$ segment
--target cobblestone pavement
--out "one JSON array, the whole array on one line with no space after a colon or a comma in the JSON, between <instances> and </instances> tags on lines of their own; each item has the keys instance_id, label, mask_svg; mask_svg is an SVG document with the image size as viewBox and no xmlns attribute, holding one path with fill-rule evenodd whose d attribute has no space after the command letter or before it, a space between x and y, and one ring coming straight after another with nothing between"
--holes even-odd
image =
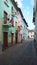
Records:
<instances>
[{"instance_id":1,"label":"cobblestone pavement","mask_svg":"<svg viewBox=\"0 0 37 65\"><path fill-rule=\"evenodd\" d=\"M37 63L36 51L34 47L34 45L33 41L30 40L19 44L17 44L5 50L0 56L0 65L37 65L36 61Z\"/></svg>"}]
</instances>

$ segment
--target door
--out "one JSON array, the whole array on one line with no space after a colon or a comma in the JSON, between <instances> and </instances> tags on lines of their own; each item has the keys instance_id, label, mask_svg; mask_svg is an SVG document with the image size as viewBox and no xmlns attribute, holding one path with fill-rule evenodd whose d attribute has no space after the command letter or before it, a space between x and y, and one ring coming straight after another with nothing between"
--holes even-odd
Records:
<instances>
[{"instance_id":1,"label":"door","mask_svg":"<svg viewBox=\"0 0 37 65\"><path fill-rule=\"evenodd\" d=\"M14 40L14 33L11 33L11 43L13 46Z\"/></svg>"},{"instance_id":2,"label":"door","mask_svg":"<svg viewBox=\"0 0 37 65\"><path fill-rule=\"evenodd\" d=\"M3 46L4 48L8 47L8 32L3 32Z\"/></svg>"},{"instance_id":3,"label":"door","mask_svg":"<svg viewBox=\"0 0 37 65\"><path fill-rule=\"evenodd\" d=\"M17 44L17 40L18 36L17 38L18 34L18 31L16 31L16 42Z\"/></svg>"}]
</instances>

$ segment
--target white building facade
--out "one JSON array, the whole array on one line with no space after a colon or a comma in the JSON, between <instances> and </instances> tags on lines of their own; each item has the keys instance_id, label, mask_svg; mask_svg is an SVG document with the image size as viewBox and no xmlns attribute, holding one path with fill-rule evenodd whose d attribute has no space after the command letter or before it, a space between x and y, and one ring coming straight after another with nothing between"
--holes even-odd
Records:
<instances>
[{"instance_id":1,"label":"white building facade","mask_svg":"<svg viewBox=\"0 0 37 65\"><path fill-rule=\"evenodd\" d=\"M30 30L29 29L28 34L29 39L34 39L34 30Z\"/></svg>"},{"instance_id":2,"label":"white building facade","mask_svg":"<svg viewBox=\"0 0 37 65\"><path fill-rule=\"evenodd\" d=\"M28 26L25 20L26 19L23 19L22 24L22 39L24 40L28 39Z\"/></svg>"}]
</instances>

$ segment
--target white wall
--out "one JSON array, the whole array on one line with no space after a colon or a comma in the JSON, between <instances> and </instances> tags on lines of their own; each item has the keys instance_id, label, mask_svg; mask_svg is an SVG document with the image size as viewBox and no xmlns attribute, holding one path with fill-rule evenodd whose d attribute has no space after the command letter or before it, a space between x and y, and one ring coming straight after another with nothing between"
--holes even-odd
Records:
<instances>
[{"instance_id":1,"label":"white wall","mask_svg":"<svg viewBox=\"0 0 37 65\"><path fill-rule=\"evenodd\" d=\"M29 38L33 38L34 40L34 31L28 33L29 37Z\"/></svg>"}]
</instances>

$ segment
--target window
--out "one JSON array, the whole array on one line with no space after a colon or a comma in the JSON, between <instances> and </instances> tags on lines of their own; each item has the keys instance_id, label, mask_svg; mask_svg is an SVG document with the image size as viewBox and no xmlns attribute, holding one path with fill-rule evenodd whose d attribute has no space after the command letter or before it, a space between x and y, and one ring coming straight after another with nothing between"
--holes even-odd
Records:
<instances>
[{"instance_id":1,"label":"window","mask_svg":"<svg viewBox=\"0 0 37 65\"><path fill-rule=\"evenodd\" d=\"M8 20L8 14L5 10L4 12L4 24L6 24Z\"/></svg>"},{"instance_id":2,"label":"window","mask_svg":"<svg viewBox=\"0 0 37 65\"><path fill-rule=\"evenodd\" d=\"M8 0L4 0L7 2L8 2Z\"/></svg>"},{"instance_id":3,"label":"window","mask_svg":"<svg viewBox=\"0 0 37 65\"><path fill-rule=\"evenodd\" d=\"M34 35L31 35L31 37L34 37Z\"/></svg>"},{"instance_id":4,"label":"window","mask_svg":"<svg viewBox=\"0 0 37 65\"><path fill-rule=\"evenodd\" d=\"M17 28L17 21L16 23L16 30Z\"/></svg>"},{"instance_id":5,"label":"window","mask_svg":"<svg viewBox=\"0 0 37 65\"><path fill-rule=\"evenodd\" d=\"M14 17L16 13L14 9L14 7L11 8L12 16Z\"/></svg>"},{"instance_id":6,"label":"window","mask_svg":"<svg viewBox=\"0 0 37 65\"><path fill-rule=\"evenodd\" d=\"M9 7L8 0L4 0L5 5L8 7Z\"/></svg>"},{"instance_id":7,"label":"window","mask_svg":"<svg viewBox=\"0 0 37 65\"><path fill-rule=\"evenodd\" d=\"M12 15L14 12L14 8L12 6Z\"/></svg>"}]
</instances>

